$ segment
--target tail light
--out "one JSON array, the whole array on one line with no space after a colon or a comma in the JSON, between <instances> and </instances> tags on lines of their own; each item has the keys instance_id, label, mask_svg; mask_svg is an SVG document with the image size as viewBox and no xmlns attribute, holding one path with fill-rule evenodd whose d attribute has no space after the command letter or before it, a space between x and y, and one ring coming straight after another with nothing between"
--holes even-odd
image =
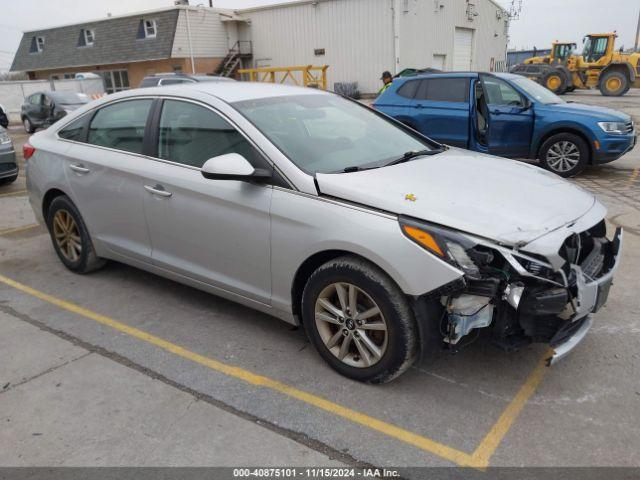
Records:
<instances>
[{"instance_id":1,"label":"tail light","mask_svg":"<svg viewBox=\"0 0 640 480\"><path fill-rule=\"evenodd\" d=\"M36 150L33 146L26 142L23 146L23 156L25 161L32 157Z\"/></svg>"}]
</instances>

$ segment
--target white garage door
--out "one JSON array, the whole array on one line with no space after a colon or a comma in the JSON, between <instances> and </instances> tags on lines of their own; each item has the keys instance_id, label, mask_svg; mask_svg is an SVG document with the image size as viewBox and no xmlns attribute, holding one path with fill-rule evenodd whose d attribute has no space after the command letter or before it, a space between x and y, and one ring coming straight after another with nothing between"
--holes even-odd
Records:
<instances>
[{"instance_id":1,"label":"white garage door","mask_svg":"<svg viewBox=\"0 0 640 480\"><path fill-rule=\"evenodd\" d=\"M453 67L452 70L457 71L468 71L472 69L471 64L472 60L473 38L473 29L461 28L455 28L454 49Z\"/></svg>"}]
</instances>

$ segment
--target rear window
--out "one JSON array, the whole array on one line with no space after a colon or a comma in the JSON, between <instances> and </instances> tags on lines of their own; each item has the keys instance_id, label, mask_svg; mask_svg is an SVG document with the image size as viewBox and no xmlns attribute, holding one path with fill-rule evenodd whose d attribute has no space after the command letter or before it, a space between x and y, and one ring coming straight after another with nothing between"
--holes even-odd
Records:
<instances>
[{"instance_id":1,"label":"rear window","mask_svg":"<svg viewBox=\"0 0 640 480\"><path fill-rule=\"evenodd\" d=\"M423 100L443 102L467 102L469 97L469 78L431 78L422 80L415 98Z\"/></svg>"},{"instance_id":2,"label":"rear window","mask_svg":"<svg viewBox=\"0 0 640 480\"><path fill-rule=\"evenodd\" d=\"M408 81L398 89L397 94L405 98L413 99L417 91L420 82L416 80Z\"/></svg>"},{"instance_id":3,"label":"rear window","mask_svg":"<svg viewBox=\"0 0 640 480\"><path fill-rule=\"evenodd\" d=\"M132 100L120 102L106 106L97 111L90 124L88 134L88 143L95 145L136 153L142 153L144 133L148 115L152 104L151 98L141 100Z\"/></svg>"}]
</instances>

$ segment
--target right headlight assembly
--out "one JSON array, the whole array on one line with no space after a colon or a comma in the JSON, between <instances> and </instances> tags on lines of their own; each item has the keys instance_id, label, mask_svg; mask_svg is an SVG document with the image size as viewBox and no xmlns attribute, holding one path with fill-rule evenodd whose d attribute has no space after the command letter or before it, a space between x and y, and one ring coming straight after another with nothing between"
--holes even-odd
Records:
<instances>
[{"instance_id":1,"label":"right headlight assembly","mask_svg":"<svg viewBox=\"0 0 640 480\"><path fill-rule=\"evenodd\" d=\"M454 266L462 270L469 275L479 275L479 268L469 255L467 251L477 244L465 236L456 232L439 227L418 222L403 218L400 218L400 225L404 235L417 244L431 253Z\"/></svg>"},{"instance_id":2,"label":"right headlight assembly","mask_svg":"<svg viewBox=\"0 0 640 480\"><path fill-rule=\"evenodd\" d=\"M625 122L598 122L598 126L606 133L621 134L625 133L626 126Z\"/></svg>"}]
</instances>

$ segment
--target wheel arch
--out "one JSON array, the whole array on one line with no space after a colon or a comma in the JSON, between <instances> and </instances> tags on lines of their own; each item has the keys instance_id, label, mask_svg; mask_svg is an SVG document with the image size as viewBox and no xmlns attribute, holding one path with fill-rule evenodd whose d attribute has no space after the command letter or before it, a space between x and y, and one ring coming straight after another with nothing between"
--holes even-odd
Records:
<instances>
[{"instance_id":1,"label":"wheel arch","mask_svg":"<svg viewBox=\"0 0 640 480\"><path fill-rule=\"evenodd\" d=\"M590 137L580 128L573 126L558 126L547 131L541 135L535 146L533 158L539 159L540 151L545 142L554 135L566 133L577 135L585 141L589 150L589 156L588 163L592 164L594 156L594 148Z\"/></svg>"},{"instance_id":2,"label":"wheel arch","mask_svg":"<svg viewBox=\"0 0 640 480\"><path fill-rule=\"evenodd\" d=\"M600 81L608 72L613 71L619 71L625 73L630 83L635 82L636 76L635 71L631 64L627 62L614 62L609 64L606 68L604 68L600 75Z\"/></svg>"},{"instance_id":3,"label":"wheel arch","mask_svg":"<svg viewBox=\"0 0 640 480\"><path fill-rule=\"evenodd\" d=\"M317 252L311 255L302 262L295 273L291 288L291 304L292 312L299 320L301 324L303 321L301 313L302 295L304 289L311 275L322 265L336 258L344 256L351 256L365 261L369 263L382 271L402 290L393 276L377 263L366 257L352 251L341 249L331 249Z\"/></svg>"},{"instance_id":4,"label":"wheel arch","mask_svg":"<svg viewBox=\"0 0 640 480\"><path fill-rule=\"evenodd\" d=\"M71 197L65 192L57 187L53 187L48 190L43 197L42 204L42 210L43 220L47 221L49 209L54 199L60 196L66 196L71 199Z\"/></svg>"}]
</instances>

